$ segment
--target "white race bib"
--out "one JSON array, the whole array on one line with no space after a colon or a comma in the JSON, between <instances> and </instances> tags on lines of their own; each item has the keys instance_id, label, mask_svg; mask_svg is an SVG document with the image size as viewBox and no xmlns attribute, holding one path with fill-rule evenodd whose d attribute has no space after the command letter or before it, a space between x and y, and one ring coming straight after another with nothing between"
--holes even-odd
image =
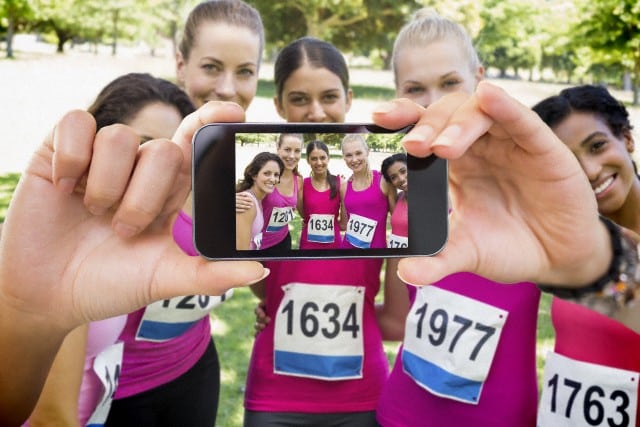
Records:
<instances>
[{"instance_id":1,"label":"white race bib","mask_svg":"<svg viewBox=\"0 0 640 427\"><path fill-rule=\"evenodd\" d=\"M388 243L388 247L391 248L408 248L408 237L395 235L396 234L392 234L389 236Z\"/></svg>"},{"instance_id":2,"label":"white race bib","mask_svg":"<svg viewBox=\"0 0 640 427\"><path fill-rule=\"evenodd\" d=\"M93 369L103 385L103 394L94 411L86 424L87 427L96 427L103 426L108 416L112 401L116 391L121 370L124 344L123 342L118 342L108 347L96 356L93 365Z\"/></svg>"},{"instance_id":3,"label":"white race bib","mask_svg":"<svg viewBox=\"0 0 640 427\"><path fill-rule=\"evenodd\" d=\"M271 214L266 230L266 232L274 232L278 231L287 226L294 219L293 207L289 206L285 207L274 207Z\"/></svg>"},{"instance_id":4,"label":"white race bib","mask_svg":"<svg viewBox=\"0 0 640 427\"><path fill-rule=\"evenodd\" d=\"M201 319L209 314L211 310L233 295L233 289L229 289L221 296L193 295L178 297L166 300L157 301L147 306L137 331L136 340L159 342L166 341L181 335Z\"/></svg>"},{"instance_id":5,"label":"white race bib","mask_svg":"<svg viewBox=\"0 0 640 427\"><path fill-rule=\"evenodd\" d=\"M362 378L363 354L363 330L362 325L365 288L360 286L291 283L283 286L284 296L276 313L274 343L274 373L279 374L329 380L337 380Z\"/></svg>"},{"instance_id":6,"label":"white race bib","mask_svg":"<svg viewBox=\"0 0 640 427\"><path fill-rule=\"evenodd\" d=\"M498 345L500 336L508 315L506 311L467 297L432 286L425 286L417 290L415 301L406 319L405 336L402 357L404 371L421 387L436 395L471 404L478 404L483 385L486 379Z\"/></svg>"},{"instance_id":7,"label":"white race bib","mask_svg":"<svg viewBox=\"0 0 640 427\"><path fill-rule=\"evenodd\" d=\"M549 351L546 359L543 380L543 388L538 413L537 426L544 427L613 426L619 427L626 426L636 427L639 373L575 360Z\"/></svg>"},{"instance_id":8,"label":"white race bib","mask_svg":"<svg viewBox=\"0 0 640 427\"><path fill-rule=\"evenodd\" d=\"M330 214L311 214L307 226L307 239L309 242L322 243L333 243L335 238L334 221L334 215Z\"/></svg>"},{"instance_id":9,"label":"white race bib","mask_svg":"<svg viewBox=\"0 0 640 427\"><path fill-rule=\"evenodd\" d=\"M345 239L352 245L358 248L370 248L375 232L377 221L366 217L355 214L350 214L345 234Z\"/></svg>"}]
</instances>

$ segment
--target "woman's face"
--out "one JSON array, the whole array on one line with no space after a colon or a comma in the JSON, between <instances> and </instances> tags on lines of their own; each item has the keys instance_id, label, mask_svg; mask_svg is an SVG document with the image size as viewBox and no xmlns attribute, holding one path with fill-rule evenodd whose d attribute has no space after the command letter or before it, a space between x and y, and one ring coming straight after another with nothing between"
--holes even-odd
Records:
<instances>
[{"instance_id":1,"label":"woman's face","mask_svg":"<svg viewBox=\"0 0 640 427\"><path fill-rule=\"evenodd\" d=\"M257 175L253 177L254 181L253 188L257 193L268 194L272 193L280 178L280 168L277 162L273 161L267 161L259 171Z\"/></svg>"},{"instance_id":2,"label":"woman's face","mask_svg":"<svg viewBox=\"0 0 640 427\"><path fill-rule=\"evenodd\" d=\"M387 173L391 181L391 183L396 189L404 191L408 191L407 168L406 163L400 161L396 161L387 169Z\"/></svg>"},{"instance_id":3,"label":"woman's face","mask_svg":"<svg viewBox=\"0 0 640 427\"><path fill-rule=\"evenodd\" d=\"M426 107L449 93L461 91L471 94L482 77L485 70L481 67L474 71L470 69L469 60L465 56L464 52L455 41L442 40L430 43L425 46L407 46L401 49L397 56L395 65L396 89L397 97L408 98L421 105Z\"/></svg>"},{"instance_id":4,"label":"woman's face","mask_svg":"<svg viewBox=\"0 0 640 427\"><path fill-rule=\"evenodd\" d=\"M342 147L343 158L346 164L354 173L363 171L368 168L368 150L361 141L355 140L343 142Z\"/></svg>"},{"instance_id":5,"label":"woman's face","mask_svg":"<svg viewBox=\"0 0 640 427\"><path fill-rule=\"evenodd\" d=\"M289 135L283 137L277 150L277 154L282 160L284 164L286 169L291 170L295 169L298 165L301 155L303 141L297 137Z\"/></svg>"},{"instance_id":6,"label":"woman's face","mask_svg":"<svg viewBox=\"0 0 640 427\"><path fill-rule=\"evenodd\" d=\"M279 115L288 122L333 122L340 123L345 121L345 117L351 106L352 94L351 90L346 91L339 77L326 68L314 68L305 62L303 66L294 71L284 83L281 97L275 96L274 101Z\"/></svg>"},{"instance_id":7,"label":"woman's face","mask_svg":"<svg viewBox=\"0 0 640 427\"><path fill-rule=\"evenodd\" d=\"M257 93L258 73L260 54L260 37L245 27L228 25L220 22L208 21L199 26L195 42L187 62L179 52L177 56L177 69L178 79L197 108L209 101L229 101L237 103L246 110Z\"/></svg>"},{"instance_id":8,"label":"woman's face","mask_svg":"<svg viewBox=\"0 0 640 427\"><path fill-rule=\"evenodd\" d=\"M555 133L572 151L580 163L590 182L597 200L600 213L606 215L614 213L621 209L628 197L635 181L635 173L630 153L634 151L634 143L631 135L620 138L615 136L611 131L605 121L595 114L583 112L574 112L552 129Z\"/></svg>"},{"instance_id":9,"label":"woman's face","mask_svg":"<svg viewBox=\"0 0 640 427\"><path fill-rule=\"evenodd\" d=\"M309 164L314 175L322 176L326 174L328 167L329 161L329 157L327 153L323 150L318 148L314 148L307 157L307 161Z\"/></svg>"},{"instance_id":10,"label":"woman's face","mask_svg":"<svg viewBox=\"0 0 640 427\"><path fill-rule=\"evenodd\" d=\"M144 107L130 120L126 124L133 129L140 137L142 143L155 139L166 138L168 139L172 137L182 120L182 116L177 108L171 105L160 102L155 102Z\"/></svg>"}]
</instances>

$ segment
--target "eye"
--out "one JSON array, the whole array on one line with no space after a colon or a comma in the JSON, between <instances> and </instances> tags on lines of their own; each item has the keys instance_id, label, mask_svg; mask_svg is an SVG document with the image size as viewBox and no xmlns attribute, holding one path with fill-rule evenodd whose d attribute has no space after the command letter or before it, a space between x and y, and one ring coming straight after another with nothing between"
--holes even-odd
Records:
<instances>
[{"instance_id":1,"label":"eye","mask_svg":"<svg viewBox=\"0 0 640 427\"><path fill-rule=\"evenodd\" d=\"M424 92L425 90L423 87L419 86L411 86L404 88L404 89L403 93L413 95L419 94Z\"/></svg>"},{"instance_id":2,"label":"eye","mask_svg":"<svg viewBox=\"0 0 640 427\"><path fill-rule=\"evenodd\" d=\"M461 84L461 81L458 79L448 79L443 82L442 83L442 87L448 89L453 88Z\"/></svg>"},{"instance_id":3,"label":"eye","mask_svg":"<svg viewBox=\"0 0 640 427\"><path fill-rule=\"evenodd\" d=\"M255 74L254 70L253 70L249 68L242 68L244 69L240 69L237 74L241 76L241 77L248 78L253 77Z\"/></svg>"},{"instance_id":4,"label":"eye","mask_svg":"<svg viewBox=\"0 0 640 427\"><path fill-rule=\"evenodd\" d=\"M604 139L602 140L597 140L593 142L590 146L590 152L595 154L600 153L605 150L608 143L608 141Z\"/></svg>"},{"instance_id":5,"label":"eye","mask_svg":"<svg viewBox=\"0 0 640 427\"><path fill-rule=\"evenodd\" d=\"M221 71L222 71L222 67L217 64L211 63L206 63L201 65L201 67L205 72L210 73L217 73Z\"/></svg>"},{"instance_id":6,"label":"eye","mask_svg":"<svg viewBox=\"0 0 640 427\"><path fill-rule=\"evenodd\" d=\"M300 95L295 95L297 96L292 96L289 98L289 102L294 105L299 106L307 104L309 102L308 97Z\"/></svg>"}]
</instances>

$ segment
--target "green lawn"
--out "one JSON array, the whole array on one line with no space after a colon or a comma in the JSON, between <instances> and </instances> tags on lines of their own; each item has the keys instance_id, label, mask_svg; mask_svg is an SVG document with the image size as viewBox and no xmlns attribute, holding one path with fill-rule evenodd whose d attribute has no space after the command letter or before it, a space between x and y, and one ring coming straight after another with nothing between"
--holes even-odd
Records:
<instances>
[{"instance_id":1,"label":"green lawn","mask_svg":"<svg viewBox=\"0 0 640 427\"><path fill-rule=\"evenodd\" d=\"M215 339L221 363L221 379L222 383L217 426L225 427L241 425L243 414L243 396L248 364L252 346L254 333L253 326L255 320L253 310L257 301L249 289L244 288L235 290L234 296L215 310L211 316L213 335ZM550 321L549 313L550 295L543 294L540 305L538 323L538 377L542 377L543 358L547 351L553 347L554 334ZM19 177L18 173L0 176L0 220L4 221L8 204ZM397 343L384 343L391 364L394 360ZM291 236L299 236L300 222L298 218ZM293 242L295 248L298 242Z\"/></svg>"}]
</instances>

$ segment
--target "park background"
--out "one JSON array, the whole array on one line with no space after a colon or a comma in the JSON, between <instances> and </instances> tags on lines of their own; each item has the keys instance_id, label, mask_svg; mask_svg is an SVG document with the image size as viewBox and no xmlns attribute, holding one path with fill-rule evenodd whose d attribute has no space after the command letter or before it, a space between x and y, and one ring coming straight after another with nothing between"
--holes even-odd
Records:
<instances>
[{"instance_id":1,"label":"park background","mask_svg":"<svg viewBox=\"0 0 640 427\"><path fill-rule=\"evenodd\" d=\"M393 80L389 66L392 44L398 30L416 9L427 6L461 23L473 37L487 71L487 78L528 106L571 85L582 83L605 84L629 109L633 124L640 124L640 110L637 106L640 83L640 2L634 0L344 0L257 0L248 2L260 9L265 25L267 41L257 97L247 112L248 121L282 122L273 106L273 61L281 47L299 36L312 35L332 42L344 52L350 67L354 101L346 120L350 122L369 122L373 108L382 101L393 98ZM0 221L4 218L14 187L31 154L65 111L88 106L102 87L114 78L127 72L146 72L175 81L174 51L182 25L195 0L1 0L0 5ZM244 384L253 340L253 310L255 300L247 289L239 289L231 299L213 312L211 319L222 368L222 386L218 422L220 426L241 425ZM538 326L538 366L542 368L545 353L553 346L553 332L549 320L549 296L543 296ZM395 357L396 343L386 343L390 361Z\"/></svg>"}]
</instances>

